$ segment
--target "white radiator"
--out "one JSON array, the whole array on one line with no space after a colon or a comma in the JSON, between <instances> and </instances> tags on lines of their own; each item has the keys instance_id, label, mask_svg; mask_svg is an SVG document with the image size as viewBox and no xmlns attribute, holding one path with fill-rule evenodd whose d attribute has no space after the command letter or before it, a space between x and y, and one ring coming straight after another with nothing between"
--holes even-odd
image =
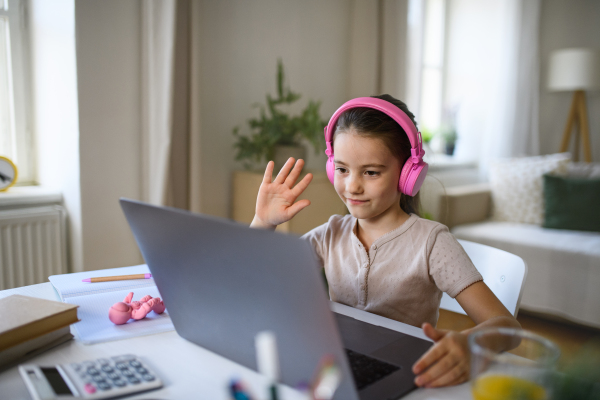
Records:
<instances>
[{"instance_id":1,"label":"white radiator","mask_svg":"<svg viewBox=\"0 0 600 400\"><path fill-rule=\"evenodd\" d=\"M0 210L0 290L40 283L47 282L50 275L67 273L66 250L66 212L63 207L56 205L40 207Z\"/></svg>"}]
</instances>

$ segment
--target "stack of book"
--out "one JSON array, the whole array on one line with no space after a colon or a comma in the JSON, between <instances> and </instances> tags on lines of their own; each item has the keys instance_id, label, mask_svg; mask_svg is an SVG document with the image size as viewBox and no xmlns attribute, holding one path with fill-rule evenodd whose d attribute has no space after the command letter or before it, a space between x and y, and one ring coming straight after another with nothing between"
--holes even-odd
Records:
<instances>
[{"instance_id":1,"label":"stack of book","mask_svg":"<svg viewBox=\"0 0 600 400\"><path fill-rule=\"evenodd\" d=\"M0 369L18 361L22 361L67 341L73 338L70 332L70 325L79 321L77 315L77 306L54 301L19 295L11 295L0 300Z\"/></svg>"}]
</instances>

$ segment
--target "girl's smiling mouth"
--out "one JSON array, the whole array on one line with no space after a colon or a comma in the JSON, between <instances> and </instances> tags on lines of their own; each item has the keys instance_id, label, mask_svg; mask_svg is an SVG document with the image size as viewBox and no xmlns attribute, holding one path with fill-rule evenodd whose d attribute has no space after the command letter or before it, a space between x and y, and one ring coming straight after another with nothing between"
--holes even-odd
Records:
<instances>
[{"instance_id":1,"label":"girl's smiling mouth","mask_svg":"<svg viewBox=\"0 0 600 400\"><path fill-rule=\"evenodd\" d=\"M347 198L347 200L350 204L355 205L359 205L364 204L368 202L368 200L358 200Z\"/></svg>"}]
</instances>

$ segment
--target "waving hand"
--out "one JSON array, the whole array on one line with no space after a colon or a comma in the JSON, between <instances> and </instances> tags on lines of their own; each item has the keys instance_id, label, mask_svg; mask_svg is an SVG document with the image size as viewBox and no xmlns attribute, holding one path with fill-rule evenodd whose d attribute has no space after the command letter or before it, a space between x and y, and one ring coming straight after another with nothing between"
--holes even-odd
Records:
<instances>
[{"instance_id":1,"label":"waving hand","mask_svg":"<svg viewBox=\"0 0 600 400\"><path fill-rule=\"evenodd\" d=\"M272 182L272 176L274 164L271 160L267 165L262 183L258 194L254 219L250 226L274 229L278 225L288 221L293 218L296 214L309 205L310 201L306 199L295 201L298 197L306 188L312 179L312 174L307 174L298 184L294 185L301 173L304 162L301 158L294 164L294 158L289 158L275 179Z\"/></svg>"}]
</instances>

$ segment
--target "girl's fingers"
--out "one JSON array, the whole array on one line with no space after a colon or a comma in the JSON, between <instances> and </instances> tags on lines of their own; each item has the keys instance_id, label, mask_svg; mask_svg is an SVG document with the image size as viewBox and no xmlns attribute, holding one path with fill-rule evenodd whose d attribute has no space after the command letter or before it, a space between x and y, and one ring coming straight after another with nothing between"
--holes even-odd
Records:
<instances>
[{"instance_id":1,"label":"girl's fingers","mask_svg":"<svg viewBox=\"0 0 600 400\"><path fill-rule=\"evenodd\" d=\"M288 208L288 215L290 219L303 209L308 206L310 205L310 201L308 199L304 199L298 201Z\"/></svg>"},{"instance_id":2,"label":"girl's fingers","mask_svg":"<svg viewBox=\"0 0 600 400\"><path fill-rule=\"evenodd\" d=\"M312 180L313 176L311 173L308 173L292 190L293 195L297 198L307 187Z\"/></svg>"},{"instance_id":3,"label":"girl's fingers","mask_svg":"<svg viewBox=\"0 0 600 400\"><path fill-rule=\"evenodd\" d=\"M436 342L440 340L445 336L447 332L443 330L440 330L435 328L429 323L425 323L421 326L424 332L428 337Z\"/></svg>"},{"instance_id":4,"label":"girl's fingers","mask_svg":"<svg viewBox=\"0 0 600 400\"><path fill-rule=\"evenodd\" d=\"M448 353L448 348L441 342L436 344L431 348L414 364L412 369L414 374L418 375L420 374L432 365L439 359L441 359L444 355Z\"/></svg>"},{"instance_id":5,"label":"girl's fingers","mask_svg":"<svg viewBox=\"0 0 600 400\"><path fill-rule=\"evenodd\" d=\"M291 188L294 184L299 176L300 176L304 163L303 159L298 159L295 164L291 172L288 176L285 181L285 185Z\"/></svg>"},{"instance_id":6,"label":"girl's fingers","mask_svg":"<svg viewBox=\"0 0 600 400\"><path fill-rule=\"evenodd\" d=\"M263 183L267 183L265 184L271 183L273 170L274 168L274 163L273 161L269 161L265 170L265 173L263 179Z\"/></svg>"},{"instance_id":7,"label":"girl's fingers","mask_svg":"<svg viewBox=\"0 0 600 400\"><path fill-rule=\"evenodd\" d=\"M451 353L447 353L444 357L440 359L428 369L423 373L418 376L415 380L415 383L419 386L426 386L430 385L451 371L459 364L461 360L454 358ZM450 378L454 379L459 375L454 375ZM461 373L464 371L460 371Z\"/></svg>"},{"instance_id":8,"label":"girl's fingers","mask_svg":"<svg viewBox=\"0 0 600 400\"><path fill-rule=\"evenodd\" d=\"M447 386L451 384L456 381L466 373L466 365L463 363L458 363L450 369L441 374L436 378L430 381L426 385L426 387L436 387Z\"/></svg>"},{"instance_id":9,"label":"girl's fingers","mask_svg":"<svg viewBox=\"0 0 600 400\"><path fill-rule=\"evenodd\" d=\"M446 384L445 386L451 386L458 385L458 384L466 382L469 378L470 374L468 369L466 369L466 371L462 374L452 381Z\"/></svg>"},{"instance_id":10,"label":"girl's fingers","mask_svg":"<svg viewBox=\"0 0 600 400\"><path fill-rule=\"evenodd\" d=\"M286 162L279 172L273 183L283 184L289 173L291 169L294 164L294 158L290 157Z\"/></svg>"}]
</instances>

